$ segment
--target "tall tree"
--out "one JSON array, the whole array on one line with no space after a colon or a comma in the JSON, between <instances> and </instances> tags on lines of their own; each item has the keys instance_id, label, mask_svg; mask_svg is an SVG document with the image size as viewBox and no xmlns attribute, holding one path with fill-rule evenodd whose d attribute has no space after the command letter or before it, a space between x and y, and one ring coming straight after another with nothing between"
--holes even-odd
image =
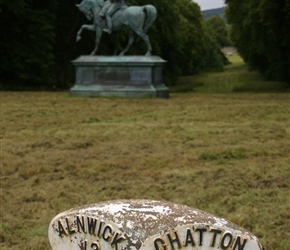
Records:
<instances>
[{"instance_id":1,"label":"tall tree","mask_svg":"<svg viewBox=\"0 0 290 250\"><path fill-rule=\"evenodd\" d=\"M232 32L231 36L234 44L238 49L239 52L252 69L255 69L261 72L267 79L280 80L290 82L290 5L290 0L280 0L276 1L266 0L257 1L253 0L246 0L242 1L236 0L225 0L228 5L227 12L228 21L232 24Z\"/></svg>"},{"instance_id":2,"label":"tall tree","mask_svg":"<svg viewBox=\"0 0 290 250\"><path fill-rule=\"evenodd\" d=\"M213 16L206 20L206 24L208 25L216 39L218 43L221 48L226 46L230 46L230 42L228 38L228 29L225 20L219 16Z\"/></svg>"},{"instance_id":3,"label":"tall tree","mask_svg":"<svg viewBox=\"0 0 290 250\"><path fill-rule=\"evenodd\" d=\"M17 0L13 1L5 0L0 3L1 13L0 19L1 25L1 34L0 45L1 49L0 62L0 73L2 77L2 82L15 83L21 82L27 86L40 87L46 84L53 85L52 71L52 67L54 63L53 52L53 48L55 40L54 30L55 24L55 20L56 0L38 1L40 0Z\"/></svg>"}]
</instances>

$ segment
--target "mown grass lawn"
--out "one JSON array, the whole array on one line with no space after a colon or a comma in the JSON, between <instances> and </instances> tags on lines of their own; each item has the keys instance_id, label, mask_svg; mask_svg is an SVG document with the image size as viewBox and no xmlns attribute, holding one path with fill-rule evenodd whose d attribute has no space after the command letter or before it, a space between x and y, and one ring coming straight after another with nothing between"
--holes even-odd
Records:
<instances>
[{"instance_id":1,"label":"mown grass lawn","mask_svg":"<svg viewBox=\"0 0 290 250\"><path fill-rule=\"evenodd\" d=\"M253 232L261 241L266 250L290 250L290 93L256 93L252 92L224 93L198 93L193 91L186 93L172 93L170 99L129 99L79 98L71 97L65 92L52 93L46 92L1 92L1 208L0 249L50 249L47 234L48 226L52 218L57 214L72 207L114 199L148 199L165 200L195 207L228 219Z\"/></svg>"}]
</instances>

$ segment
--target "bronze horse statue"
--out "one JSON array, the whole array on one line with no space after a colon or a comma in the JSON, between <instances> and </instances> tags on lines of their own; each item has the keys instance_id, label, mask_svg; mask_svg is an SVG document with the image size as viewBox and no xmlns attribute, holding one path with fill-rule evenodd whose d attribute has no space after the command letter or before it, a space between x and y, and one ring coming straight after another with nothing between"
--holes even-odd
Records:
<instances>
[{"instance_id":1,"label":"bronze horse statue","mask_svg":"<svg viewBox=\"0 0 290 250\"><path fill-rule=\"evenodd\" d=\"M139 36L145 43L147 48L146 56L151 56L152 47L148 35L146 34L149 28L153 24L156 19L157 15L157 11L155 7L151 5L145 5L143 6L125 6L119 10L115 12L112 16L112 31L117 31L123 28L129 28L128 42L126 48L118 55L124 55L130 48L134 41L135 34ZM77 33L76 41L79 41L83 30L95 31L96 33L94 50L91 53L91 55L95 55L98 49L102 34L103 30L106 26L106 19L100 17L99 13L104 5L104 0L83 0L80 4L76 5L79 9L85 15L88 20L93 20L93 24L83 24Z\"/></svg>"}]
</instances>

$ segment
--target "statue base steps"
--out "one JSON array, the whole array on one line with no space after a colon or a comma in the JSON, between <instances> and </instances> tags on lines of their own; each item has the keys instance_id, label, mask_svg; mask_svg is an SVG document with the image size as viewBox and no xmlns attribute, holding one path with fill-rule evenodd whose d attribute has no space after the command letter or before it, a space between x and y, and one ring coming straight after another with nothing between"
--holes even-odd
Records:
<instances>
[{"instance_id":1,"label":"statue base steps","mask_svg":"<svg viewBox=\"0 0 290 250\"><path fill-rule=\"evenodd\" d=\"M72 62L75 67L76 75L75 85L70 90L71 95L76 96L101 97L118 97L133 98L148 97L169 98L169 93L168 88L163 84L162 69L166 61L157 56L81 56Z\"/></svg>"}]
</instances>

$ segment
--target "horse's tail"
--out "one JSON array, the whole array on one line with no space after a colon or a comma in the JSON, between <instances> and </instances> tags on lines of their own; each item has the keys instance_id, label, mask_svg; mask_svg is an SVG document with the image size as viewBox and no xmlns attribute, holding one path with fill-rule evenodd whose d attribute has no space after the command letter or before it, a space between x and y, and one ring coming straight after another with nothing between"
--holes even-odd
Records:
<instances>
[{"instance_id":1,"label":"horse's tail","mask_svg":"<svg viewBox=\"0 0 290 250\"><path fill-rule=\"evenodd\" d=\"M157 11L155 7L152 5L146 5L144 6L143 7L143 11L145 12L146 16L146 17L143 29L146 34L149 28L153 23L156 19L157 15Z\"/></svg>"}]
</instances>

